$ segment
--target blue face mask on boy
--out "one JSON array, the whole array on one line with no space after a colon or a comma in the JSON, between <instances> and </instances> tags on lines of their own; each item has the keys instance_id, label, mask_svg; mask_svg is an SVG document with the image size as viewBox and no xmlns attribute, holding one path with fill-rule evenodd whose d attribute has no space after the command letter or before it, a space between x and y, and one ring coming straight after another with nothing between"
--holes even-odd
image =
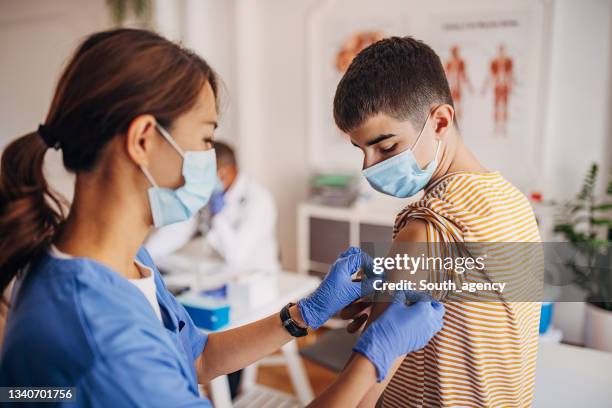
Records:
<instances>
[{"instance_id":1,"label":"blue face mask on boy","mask_svg":"<svg viewBox=\"0 0 612 408\"><path fill-rule=\"evenodd\" d=\"M183 158L182 174L185 181L184 185L175 190L158 186L149 171L145 167L139 166L152 186L148 190L149 201L155 227L160 227L189 219L198 211L206 205L215 187L217 175L216 168L216 155L214 149L203 151L183 151L176 142L164 128L156 124L157 129L161 134Z\"/></svg>"},{"instance_id":2,"label":"blue face mask on boy","mask_svg":"<svg viewBox=\"0 0 612 408\"><path fill-rule=\"evenodd\" d=\"M363 170L362 173L372 187L379 192L389 195L401 198L405 198L413 196L424 188L430 180L437 166L437 159L441 141L439 139L437 146L434 159L422 170L416 160L414 154L414 149L421 137L430 116L429 114L417 138L412 147L397 155L376 164Z\"/></svg>"}]
</instances>

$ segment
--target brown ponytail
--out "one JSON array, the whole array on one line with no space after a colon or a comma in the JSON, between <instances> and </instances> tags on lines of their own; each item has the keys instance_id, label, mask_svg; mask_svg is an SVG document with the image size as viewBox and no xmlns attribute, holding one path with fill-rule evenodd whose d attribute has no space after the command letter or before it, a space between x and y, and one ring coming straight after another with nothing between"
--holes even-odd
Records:
<instances>
[{"instance_id":1,"label":"brown ponytail","mask_svg":"<svg viewBox=\"0 0 612 408\"><path fill-rule=\"evenodd\" d=\"M27 265L36 261L49 246L64 220L67 209L66 201L50 189L43 175L43 160L49 144L62 149L63 163L67 170L75 173L91 171L95 167L102 150L113 137L124 134L133 119L141 114L152 114L163 127L171 126L173 120L193 106L203 85L208 81L217 97L217 80L215 74L205 61L192 52L177 45L152 32L132 29L118 29L93 34L82 43L61 76L41 136L37 131L20 137L8 145L2 155L0 170L0 295L16 274Z\"/></svg>"},{"instance_id":2,"label":"brown ponytail","mask_svg":"<svg viewBox=\"0 0 612 408\"><path fill-rule=\"evenodd\" d=\"M67 202L49 188L43 174L43 162L47 146L38 133L34 132L21 137L9 144L2 156L0 175L0 239L0 294L15 274L11 271L17 271L39 256L41 251L47 248L53 236L64 218Z\"/></svg>"}]
</instances>

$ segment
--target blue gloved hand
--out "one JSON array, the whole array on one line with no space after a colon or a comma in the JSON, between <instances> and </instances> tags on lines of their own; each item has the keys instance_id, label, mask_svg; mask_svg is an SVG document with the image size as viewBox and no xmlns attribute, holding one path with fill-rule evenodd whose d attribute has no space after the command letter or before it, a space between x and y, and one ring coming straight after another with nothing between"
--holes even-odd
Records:
<instances>
[{"instance_id":1,"label":"blue gloved hand","mask_svg":"<svg viewBox=\"0 0 612 408\"><path fill-rule=\"evenodd\" d=\"M213 216L217 214L221 211L225 204L224 197L224 192L222 191L220 192L214 192L211 196L209 203L209 207L210 211Z\"/></svg>"},{"instance_id":2,"label":"blue gloved hand","mask_svg":"<svg viewBox=\"0 0 612 408\"><path fill-rule=\"evenodd\" d=\"M398 357L418 350L426 346L429 341L442 327L443 323L444 307L440 302L427 300L418 302L407 306L403 300L396 299L364 332L353 349L367 358L375 366L377 373L377 381L380 382L385 378L389 368Z\"/></svg>"},{"instance_id":3,"label":"blue gloved hand","mask_svg":"<svg viewBox=\"0 0 612 408\"><path fill-rule=\"evenodd\" d=\"M361 266L367 271L372 269L372 258L360 249L355 247L350 247L347 251L343 252L332 266L329 272L316 290L309 296L298 301L298 308L304 321L309 327L316 329L326 322L329 318L346 306L361 297L371 293L372 285L365 282L353 282L351 277Z\"/></svg>"}]
</instances>

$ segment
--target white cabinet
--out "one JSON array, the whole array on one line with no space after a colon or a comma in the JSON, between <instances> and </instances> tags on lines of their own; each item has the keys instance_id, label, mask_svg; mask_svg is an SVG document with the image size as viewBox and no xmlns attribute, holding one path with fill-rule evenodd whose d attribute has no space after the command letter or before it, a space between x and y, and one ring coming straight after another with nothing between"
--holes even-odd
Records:
<instances>
[{"instance_id":1,"label":"white cabinet","mask_svg":"<svg viewBox=\"0 0 612 408\"><path fill-rule=\"evenodd\" d=\"M393 225L397 213L411 201L405 200L399 200L390 206L370 206L357 203L350 207L335 207L306 203L301 204L298 208L298 271L305 274L309 273L321 276L328 272L330 266L337 258L339 254L350 246L360 247L363 242L391 242Z\"/></svg>"}]
</instances>

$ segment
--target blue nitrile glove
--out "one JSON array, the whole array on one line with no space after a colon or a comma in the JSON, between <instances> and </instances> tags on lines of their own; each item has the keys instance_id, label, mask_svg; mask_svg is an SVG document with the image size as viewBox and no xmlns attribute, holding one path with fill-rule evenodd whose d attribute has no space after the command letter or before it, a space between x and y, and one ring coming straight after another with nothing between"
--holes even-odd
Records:
<instances>
[{"instance_id":1,"label":"blue nitrile glove","mask_svg":"<svg viewBox=\"0 0 612 408\"><path fill-rule=\"evenodd\" d=\"M372 285L359 282L352 282L351 276L362 266L366 272L372 269L372 258L360 249L355 247L350 247L347 251L343 252L332 266L329 272L316 290L309 296L298 301L298 308L305 323L313 329L317 329L331 317L343 308L359 298L368 295L372 290Z\"/></svg>"},{"instance_id":2,"label":"blue nitrile glove","mask_svg":"<svg viewBox=\"0 0 612 408\"><path fill-rule=\"evenodd\" d=\"M429 341L442 327L443 323L444 307L440 302L427 300L418 302L408 306L402 300L396 299L365 331L352 350L365 356L375 366L377 373L377 381L381 382L385 377L390 367L398 357L422 349Z\"/></svg>"},{"instance_id":3,"label":"blue nitrile glove","mask_svg":"<svg viewBox=\"0 0 612 408\"><path fill-rule=\"evenodd\" d=\"M225 204L224 197L224 192L222 191L220 192L214 192L211 196L209 203L209 207L210 211L213 216L217 214L221 211Z\"/></svg>"}]
</instances>

